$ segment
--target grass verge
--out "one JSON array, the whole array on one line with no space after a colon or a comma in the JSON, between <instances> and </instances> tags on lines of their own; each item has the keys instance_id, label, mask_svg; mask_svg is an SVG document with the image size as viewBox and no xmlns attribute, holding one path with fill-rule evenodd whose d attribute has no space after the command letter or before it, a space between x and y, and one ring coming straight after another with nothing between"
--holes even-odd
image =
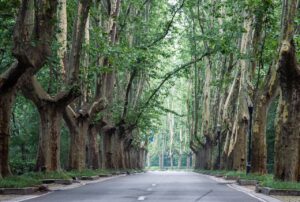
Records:
<instances>
[{"instance_id":1,"label":"grass verge","mask_svg":"<svg viewBox=\"0 0 300 202\"><path fill-rule=\"evenodd\" d=\"M21 188L37 186L42 184L42 180L47 179L63 179L65 180L74 178L72 177L93 176L97 176L101 174L111 174L112 172L116 172L116 170L115 170L96 169L98 170L89 170L77 171L73 171L63 172L65 171L57 172L49 172L45 173L41 172L31 172L18 176L12 176L1 179L0 180L0 188ZM128 171L132 173L133 170Z\"/></svg>"},{"instance_id":2,"label":"grass verge","mask_svg":"<svg viewBox=\"0 0 300 202\"><path fill-rule=\"evenodd\" d=\"M0 187L3 188L20 188L31 187L36 186L41 184L41 181L37 179L31 178L33 177L21 176L10 176L12 177L7 177L3 179L0 180Z\"/></svg>"},{"instance_id":3,"label":"grass verge","mask_svg":"<svg viewBox=\"0 0 300 202\"><path fill-rule=\"evenodd\" d=\"M219 175L233 177L238 177L239 179L252 180L257 180L261 186L275 189L279 189L294 190L300 191L300 183L294 182L286 182L275 180L273 175L268 174L266 175L252 174L248 174L248 176L245 172L237 171L215 170L195 170L195 172L196 172L209 175L215 175L213 176Z\"/></svg>"}]
</instances>

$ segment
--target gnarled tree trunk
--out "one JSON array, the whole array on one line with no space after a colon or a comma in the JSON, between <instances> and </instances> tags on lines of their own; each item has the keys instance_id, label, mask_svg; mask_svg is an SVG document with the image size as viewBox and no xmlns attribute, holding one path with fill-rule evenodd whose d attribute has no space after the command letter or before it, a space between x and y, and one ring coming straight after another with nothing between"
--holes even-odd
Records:
<instances>
[{"instance_id":1,"label":"gnarled tree trunk","mask_svg":"<svg viewBox=\"0 0 300 202\"><path fill-rule=\"evenodd\" d=\"M40 123L39 142L37 159L36 166L35 170L40 171L56 171L60 170L60 135L62 119L62 111L55 106L51 104L47 104L38 108L39 113L40 117Z\"/></svg>"},{"instance_id":2,"label":"gnarled tree trunk","mask_svg":"<svg viewBox=\"0 0 300 202\"><path fill-rule=\"evenodd\" d=\"M9 158L9 147L10 127L11 110L15 99L15 90L11 90L11 91L4 94L0 94L0 146L0 178L2 177L9 176L11 173L9 167L8 156Z\"/></svg>"},{"instance_id":3,"label":"gnarled tree trunk","mask_svg":"<svg viewBox=\"0 0 300 202\"><path fill-rule=\"evenodd\" d=\"M272 66L268 73L267 80L263 88L259 93L258 98L255 105L255 110L253 124L253 139L252 150L251 173L258 173L263 174L267 173L267 153L266 134L267 116L269 107L275 97L278 93L278 79L275 67L274 69Z\"/></svg>"},{"instance_id":4,"label":"gnarled tree trunk","mask_svg":"<svg viewBox=\"0 0 300 202\"><path fill-rule=\"evenodd\" d=\"M63 115L63 111L66 106L78 96L78 92L77 88L72 88L66 92L62 92L58 94L54 97L49 96L43 89L35 77L31 77L23 84L22 91L23 95L34 103L38 110L40 119L39 140L38 152L36 166L36 171L55 171L60 170L60 136L61 126Z\"/></svg>"},{"instance_id":5,"label":"gnarled tree trunk","mask_svg":"<svg viewBox=\"0 0 300 202\"><path fill-rule=\"evenodd\" d=\"M98 135L99 132L95 126L92 126L90 125L88 133L88 157L87 161L88 163L88 167L92 169L96 169L100 168L100 155L99 150Z\"/></svg>"},{"instance_id":6,"label":"gnarled tree trunk","mask_svg":"<svg viewBox=\"0 0 300 202\"><path fill-rule=\"evenodd\" d=\"M33 75L42 67L45 62L47 57L51 54L50 46L54 25L52 22L55 15L57 5L57 1L34 1L31 0L27 1L22 1L14 31L14 43L13 54L18 61L13 64L9 69L0 76L0 150L1 154L0 161L0 178L10 175L10 172L8 162L9 139L10 133L9 125L12 107L15 99L15 95L18 85L22 83L23 79L27 75ZM40 31L37 35L32 36L33 29Z\"/></svg>"},{"instance_id":7,"label":"gnarled tree trunk","mask_svg":"<svg viewBox=\"0 0 300 202\"><path fill-rule=\"evenodd\" d=\"M300 181L300 69L297 63L295 55L295 49L292 42L284 46L281 51L281 58L279 66L280 81L281 91L281 96L278 111L278 118L276 130L275 149L275 176L277 179L291 181Z\"/></svg>"},{"instance_id":8,"label":"gnarled tree trunk","mask_svg":"<svg viewBox=\"0 0 300 202\"><path fill-rule=\"evenodd\" d=\"M293 40L294 32L294 20L296 19L298 8L298 0L285 0L283 3L282 30L281 32L282 36L281 45L278 64L279 82L281 92L277 121L275 145L275 178L277 179L289 181L300 181L300 68L296 56L296 52Z\"/></svg>"},{"instance_id":9,"label":"gnarled tree trunk","mask_svg":"<svg viewBox=\"0 0 300 202\"><path fill-rule=\"evenodd\" d=\"M64 113L64 119L69 129L70 134L70 138L69 169L72 170L82 170L86 168L85 160L86 156L86 142L89 126L89 120L87 117L80 115L76 114L68 105L65 112Z\"/></svg>"}]
</instances>

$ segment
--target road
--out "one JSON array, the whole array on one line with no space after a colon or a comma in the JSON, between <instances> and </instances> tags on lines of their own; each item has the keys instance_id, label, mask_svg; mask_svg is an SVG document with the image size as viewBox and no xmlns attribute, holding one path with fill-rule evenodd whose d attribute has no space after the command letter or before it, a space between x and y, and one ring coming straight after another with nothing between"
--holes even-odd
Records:
<instances>
[{"instance_id":1,"label":"road","mask_svg":"<svg viewBox=\"0 0 300 202\"><path fill-rule=\"evenodd\" d=\"M229 187L223 183L219 183L209 177L191 172L150 172L115 178L110 180L93 184L90 184L73 189L58 191L30 200L25 201L27 202L133 202L137 201L158 202L239 202L258 202L259 200Z\"/></svg>"}]
</instances>

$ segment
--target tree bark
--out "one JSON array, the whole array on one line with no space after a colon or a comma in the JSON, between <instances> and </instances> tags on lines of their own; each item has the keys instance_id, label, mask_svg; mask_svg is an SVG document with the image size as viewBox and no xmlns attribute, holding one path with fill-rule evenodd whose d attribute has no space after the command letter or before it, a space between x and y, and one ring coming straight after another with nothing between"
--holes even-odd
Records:
<instances>
[{"instance_id":1,"label":"tree bark","mask_svg":"<svg viewBox=\"0 0 300 202\"><path fill-rule=\"evenodd\" d=\"M282 17L281 46L279 55L278 68L280 91L281 95L278 110L275 145L275 178L280 180L291 181L300 181L300 106L300 68L296 56L296 52L293 40L294 34L294 20L296 19L298 8L298 0L285 0L283 2Z\"/></svg>"},{"instance_id":2,"label":"tree bark","mask_svg":"<svg viewBox=\"0 0 300 202\"><path fill-rule=\"evenodd\" d=\"M82 170L86 168L86 142L89 126L89 121L88 117L81 114L76 114L69 105L65 111L63 115L66 123L69 129L70 135L70 145L69 162L69 166L68 166L70 170Z\"/></svg>"},{"instance_id":3,"label":"tree bark","mask_svg":"<svg viewBox=\"0 0 300 202\"><path fill-rule=\"evenodd\" d=\"M61 124L63 115L63 111L66 106L78 96L78 92L77 88L72 88L66 92L61 92L54 97L49 96L38 82L35 77L29 77L26 83L25 82L22 88L22 92L24 96L28 99L32 101L37 108L39 113L40 120L39 139L39 143L37 159L36 168L37 171L55 171L60 170L60 138Z\"/></svg>"},{"instance_id":4,"label":"tree bark","mask_svg":"<svg viewBox=\"0 0 300 202\"><path fill-rule=\"evenodd\" d=\"M227 156L229 158L227 162L227 168L235 170L244 170L246 167L246 156L247 152L246 147L247 143L246 138L248 130L248 124L249 116L248 107L250 104L252 105L249 95L249 85L250 81L249 68L249 64L248 60L244 59L240 59L240 76L238 82L238 93L237 102L232 106L236 105L234 113L234 120L229 142L227 142L228 153ZM249 46L252 39L252 28L253 16L246 14L244 21L244 28L246 31L242 37L240 51L243 55L249 54L250 47Z\"/></svg>"},{"instance_id":5,"label":"tree bark","mask_svg":"<svg viewBox=\"0 0 300 202\"><path fill-rule=\"evenodd\" d=\"M187 155L186 164L187 164L186 167L188 169L190 169L191 165L191 155L189 154Z\"/></svg>"},{"instance_id":6,"label":"tree bark","mask_svg":"<svg viewBox=\"0 0 300 202\"><path fill-rule=\"evenodd\" d=\"M66 56L67 48L67 0L58 0L59 4L58 15L58 28L59 30L56 35L57 41L59 45L59 47L57 53L59 59L59 63L63 79L65 80L66 78L66 72L67 54Z\"/></svg>"},{"instance_id":7,"label":"tree bark","mask_svg":"<svg viewBox=\"0 0 300 202\"><path fill-rule=\"evenodd\" d=\"M300 181L300 136L299 138L300 130L300 69L297 63L295 55L295 50L293 44L289 42L288 47L283 47L281 53L281 57L279 67L279 77L280 81L281 91L280 101L278 109L278 118L276 130L275 149L275 178L277 179L289 181Z\"/></svg>"},{"instance_id":8,"label":"tree bark","mask_svg":"<svg viewBox=\"0 0 300 202\"><path fill-rule=\"evenodd\" d=\"M35 171L60 171L60 135L62 118L62 114L61 109L57 108L51 104L47 104L38 108L39 113L40 117L40 127L39 142L37 159Z\"/></svg>"},{"instance_id":9,"label":"tree bark","mask_svg":"<svg viewBox=\"0 0 300 202\"><path fill-rule=\"evenodd\" d=\"M225 127L225 131L226 133L224 145L222 154L221 163L221 168L226 169L231 169L229 165L231 165L229 155L229 150L230 142L232 138L233 124L234 120L235 106L234 108L236 101L237 103L239 89L240 71L239 69L235 74L234 79L225 102L222 119L223 119L223 123Z\"/></svg>"},{"instance_id":10,"label":"tree bark","mask_svg":"<svg viewBox=\"0 0 300 202\"><path fill-rule=\"evenodd\" d=\"M4 94L0 93L0 124L1 122L0 129L0 178L5 177L11 175L11 172L9 166L9 147L10 127L10 122L12 111L11 111L15 98L15 90L14 90Z\"/></svg>"},{"instance_id":11,"label":"tree bark","mask_svg":"<svg viewBox=\"0 0 300 202\"><path fill-rule=\"evenodd\" d=\"M99 150L98 135L99 131L98 130L95 126L91 126L90 124L88 135L88 167L92 169L96 169L100 168L100 155Z\"/></svg>"},{"instance_id":12,"label":"tree bark","mask_svg":"<svg viewBox=\"0 0 300 202\"><path fill-rule=\"evenodd\" d=\"M255 110L253 124L253 138L252 151L251 172L256 173L263 174L267 173L267 153L266 134L267 116L269 107L274 99L278 94L278 78L276 70L272 65L268 73L264 87L259 91L258 98L255 105Z\"/></svg>"},{"instance_id":13,"label":"tree bark","mask_svg":"<svg viewBox=\"0 0 300 202\"><path fill-rule=\"evenodd\" d=\"M50 44L54 27L53 23L48 23L53 21L57 5L57 1L35 1L29 0L27 1L22 1L14 31L14 35L13 37L14 41L13 54L18 61L13 64L9 69L0 76L0 150L1 154L0 161L0 178L10 175L9 165L8 164L9 140L10 132L9 125L12 107L15 99L15 96L18 85L22 83L23 78L27 75L31 75L37 72L42 67L45 62L47 57L51 54L50 48ZM34 28L40 31L38 35L32 35ZM33 40L35 45L33 46Z\"/></svg>"}]
</instances>

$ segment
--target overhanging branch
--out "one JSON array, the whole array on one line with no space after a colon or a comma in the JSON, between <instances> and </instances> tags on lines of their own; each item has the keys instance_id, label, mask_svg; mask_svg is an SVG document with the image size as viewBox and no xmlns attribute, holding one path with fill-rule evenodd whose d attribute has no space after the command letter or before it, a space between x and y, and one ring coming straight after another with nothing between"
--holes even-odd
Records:
<instances>
[{"instance_id":1,"label":"overhanging branch","mask_svg":"<svg viewBox=\"0 0 300 202\"><path fill-rule=\"evenodd\" d=\"M211 54L210 52L206 52L200 57L189 62L184 64L170 72L165 75L164 78L158 86L158 87L154 89L154 90L150 96L142 107L140 112L137 116L137 118L134 124L135 125L137 125L138 122L145 110L152 100L156 95L164 84L175 75L180 72L180 71L189 67L193 64L194 64L200 61L205 57Z\"/></svg>"},{"instance_id":2,"label":"overhanging branch","mask_svg":"<svg viewBox=\"0 0 300 202\"><path fill-rule=\"evenodd\" d=\"M182 65L170 72L165 75L163 79L160 83L154 90L143 106L142 106L140 111L136 117L137 117L134 123L129 125L131 128L135 128L146 109L152 100L156 95L159 91L162 86L170 79L175 75L180 72L180 71L190 67L192 65L200 61L205 57L212 54L210 53L212 52L207 52L203 54L200 57Z\"/></svg>"},{"instance_id":3,"label":"overhanging branch","mask_svg":"<svg viewBox=\"0 0 300 202\"><path fill-rule=\"evenodd\" d=\"M149 44L145 46L140 47L140 48L145 49L149 48L155 45L162 40L167 36L171 28L177 14L183 7L185 2L185 0L183 0L179 7L177 8L173 14L171 19L167 25L165 30L164 31L161 36L160 36L152 42Z\"/></svg>"}]
</instances>

